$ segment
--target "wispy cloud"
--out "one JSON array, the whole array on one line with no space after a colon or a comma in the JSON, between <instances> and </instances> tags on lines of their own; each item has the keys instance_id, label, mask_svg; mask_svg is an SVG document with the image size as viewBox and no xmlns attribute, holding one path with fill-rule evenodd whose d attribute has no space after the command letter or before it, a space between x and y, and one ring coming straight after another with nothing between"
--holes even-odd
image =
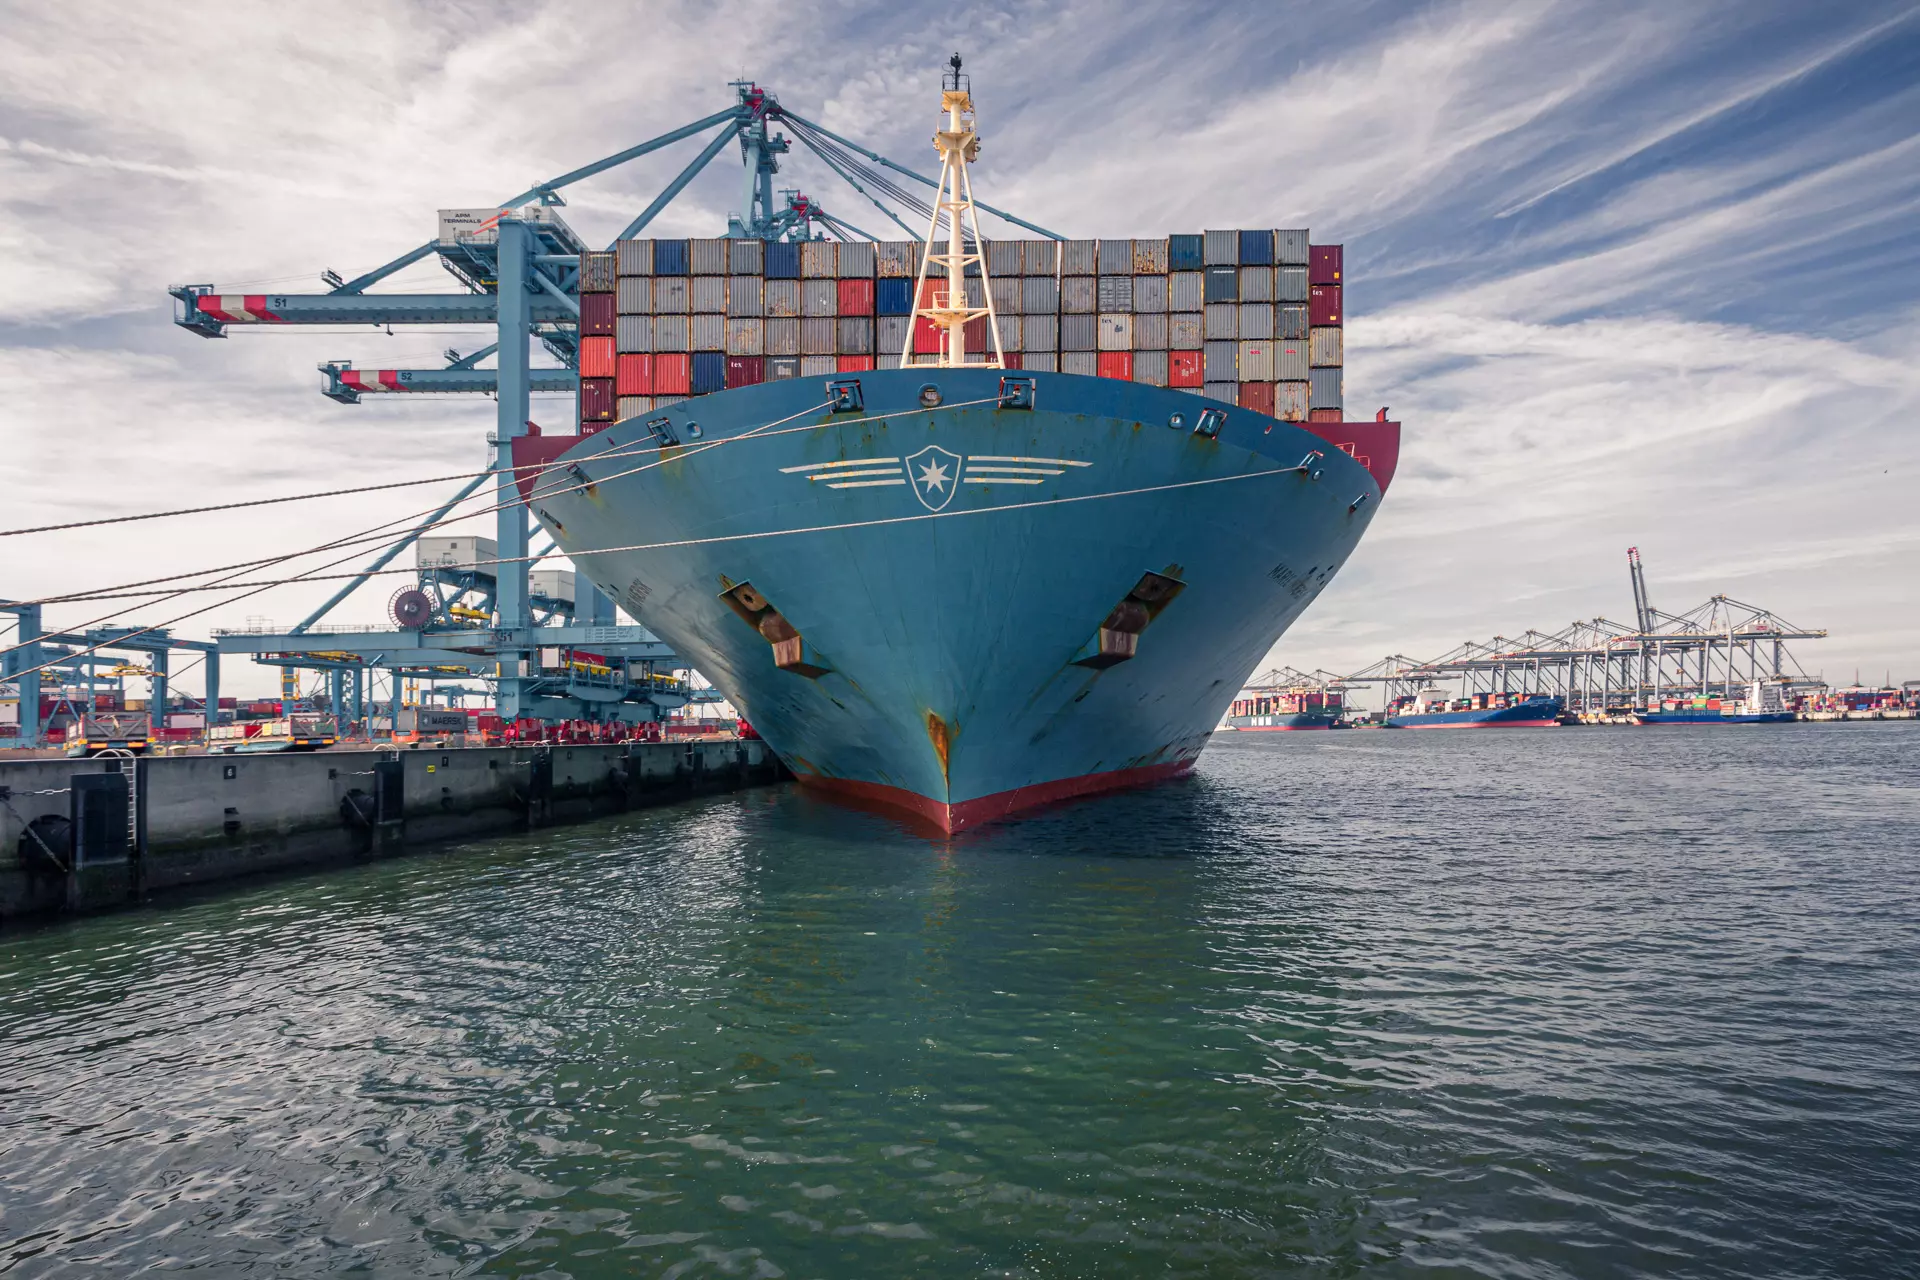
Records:
<instances>
[{"instance_id":1,"label":"wispy cloud","mask_svg":"<svg viewBox=\"0 0 1920 1280\"><path fill-rule=\"evenodd\" d=\"M1812 11L1785 4L1443 3L1427 7L989 3L946 30L920 10L847 2L808 13L725 0L716 5L346 6L329 12L334 39L313 40L310 15L265 5L142 8L10 7L0 61L0 464L12 524L79 510L163 506L182 494L291 489L477 464L492 405L446 398L340 407L315 396L322 358L405 366L486 341L472 332L275 332L204 343L168 324L168 283L316 283L320 269L363 270L427 238L436 207L486 203L719 107L730 78L756 76L798 110L907 163L931 165L929 87L952 48L967 54L987 136L980 195L1079 236L1302 223L1349 245L1349 401L1368 411L1384 401L1408 424L1402 476L1356 558L1278 651L1296 664L1354 668L1388 650L1438 651L1467 638L1624 610L1620 552L1638 542L1662 591L1730 591L1834 632L1828 665L1911 666L1920 599L1899 566L1916 541L1920 335L1909 284L1920 264L1915 8L1904 3ZM185 565L390 517L391 502L344 500L257 520L206 518L142 531L142 556ZM8 562L0 591L23 596L126 576L124 539L92 532L50 539ZM689 141L578 186L565 215L591 237L612 236L699 147ZM739 203L739 179L729 154L659 220L663 234L705 234ZM856 220L871 209L798 152L782 174ZM324 594L294 589L240 607L292 620ZM444 275L423 263L393 285L443 288ZM374 617L385 595L369 590L347 613Z\"/></svg>"}]
</instances>

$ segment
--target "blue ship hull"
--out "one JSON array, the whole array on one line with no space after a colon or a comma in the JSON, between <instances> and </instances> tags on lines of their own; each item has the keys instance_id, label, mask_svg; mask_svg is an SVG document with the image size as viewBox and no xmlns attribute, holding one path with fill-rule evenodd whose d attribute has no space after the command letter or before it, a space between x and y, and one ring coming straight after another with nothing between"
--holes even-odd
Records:
<instances>
[{"instance_id":1,"label":"blue ship hull","mask_svg":"<svg viewBox=\"0 0 1920 1280\"><path fill-rule=\"evenodd\" d=\"M1529 699L1505 708L1388 716L1386 723L1389 727L1414 729L1445 728L1556 727L1564 707L1564 700L1556 697Z\"/></svg>"},{"instance_id":2,"label":"blue ship hull","mask_svg":"<svg viewBox=\"0 0 1920 1280\"><path fill-rule=\"evenodd\" d=\"M1107 379L1034 373L1034 408L999 407L1000 371L923 368L858 373L864 409L829 413L827 382L817 378L743 387L676 404L647 420L629 419L569 447L531 484L534 513L580 570L711 680L807 785L910 810L951 831L1051 800L1178 775L1189 769L1249 674L1354 550L1383 493L1370 468L1304 427L1181 392ZM1225 414L1216 439L1193 429L1203 410ZM648 448L651 421L680 443ZM928 383L944 398L937 410L921 407Z\"/></svg>"}]
</instances>

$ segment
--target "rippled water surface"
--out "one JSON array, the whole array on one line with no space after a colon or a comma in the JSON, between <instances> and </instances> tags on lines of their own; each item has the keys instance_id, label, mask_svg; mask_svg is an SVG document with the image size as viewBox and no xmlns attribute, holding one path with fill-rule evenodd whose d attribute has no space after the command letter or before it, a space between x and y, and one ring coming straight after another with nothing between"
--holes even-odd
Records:
<instances>
[{"instance_id":1,"label":"rippled water surface","mask_svg":"<svg viewBox=\"0 0 1920 1280\"><path fill-rule=\"evenodd\" d=\"M1190 782L1062 809L947 843L780 788L148 906L138 911L0 935L0 1272L88 1277L183 1269L213 1275L976 1276L1392 1274L1798 1276L1915 1274L1920 1248L1920 724L1426 734L1353 732L1217 738Z\"/></svg>"}]
</instances>

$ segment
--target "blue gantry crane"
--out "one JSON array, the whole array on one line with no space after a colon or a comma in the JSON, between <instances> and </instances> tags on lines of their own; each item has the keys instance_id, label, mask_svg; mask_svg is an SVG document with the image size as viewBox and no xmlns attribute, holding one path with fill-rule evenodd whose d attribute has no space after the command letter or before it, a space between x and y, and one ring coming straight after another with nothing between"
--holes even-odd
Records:
<instances>
[{"instance_id":1,"label":"blue gantry crane","mask_svg":"<svg viewBox=\"0 0 1920 1280\"><path fill-rule=\"evenodd\" d=\"M492 436L497 555L491 573L453 584L424 572L417 599L393 601L399 631L339 633L323 626L325 614L483 485L484 474L382 554L290 633L223 632L218 649L283 668L283 691L299 667L328 672L336 714L358 715L372 667L420 677L483 676L494 684L502 718L650 721L686 699L660 673L683 663L644 627L615 625L612 602L592 589L580 609L543 608L529 588L528 517L512 473L512 441L530 430L530 394L578 390L579 270L586 244L561 217L564 188L713 129L705 146L613 240L634 238L733 141L743 160L742 210L729 216L727 236L773 240L876 238L796 189L775 189L780 159L797 139L911 240L922 237L896 209L925 224L941 219L930 200L939 183L784 108L772 93L750 81L735 81L731 106L520 192L486 210L443 210L439 236L352 280L327 272L324 294L230 294L204 283L173 287L176 324L206 338L224 338L231 325L486 326L494 342L435 369L361 370L344 360L323 363L323 394L348 405L380 393L469 392L496 396L496 425ZM369 288L435 255L464 291L441 294L375 294ZM623 674L615 680L564 662L551 657L575 647L589 648ZM1064 237L985 204L978 207L1045 237ZM559 367L534 369L529 355L536 340Z\"/></svg>"}]
</instances>

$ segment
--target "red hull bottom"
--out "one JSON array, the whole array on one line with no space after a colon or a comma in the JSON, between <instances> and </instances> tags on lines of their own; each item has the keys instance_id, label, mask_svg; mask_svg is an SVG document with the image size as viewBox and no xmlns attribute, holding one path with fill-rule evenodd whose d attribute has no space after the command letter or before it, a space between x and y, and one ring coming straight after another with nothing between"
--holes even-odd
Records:
<instances>
[{"instance_id":1,"label":"red hull bottom","mask_svg":"<svg viewBox=\"0 0 1920 1280\"><path fill-rule=\"evenodd\" d=\"M911 814L949 834L1011 816L1016 813L1052 803L1100 793L1148 785L1189 773L1195 762L1188 760L1099 773L1031 785L951 805L902 788L867 782L796 773L797 782L861 807L874 807Z\"/></svg>"},{"instance_id":2,"label":"red hull bottom","mask_svg":"<svg viewBox=\"0 0 1920 1280\"><path fill-rule=\"evenodd\" d=\"M1426 730L1482 729L1556 727L1560 724L1558 720L1515 720L1511 721L1477 722L1464 722L1448 724L1422 725L1403 725L1394 727L1403 729Z\"/></svg>"},{"instance_id":3,"label":"red hull bottom","mask_svg":"<svg viewBox=\"0 0 1920 1280\"><path fill-rule=\"evenodd\" d=\"M1307 725L1303 726L1255 726L1235 728L1233 732L1285 732L1326 731L1332 729L1331 725Z\"/></svg>"}]
</instances>

